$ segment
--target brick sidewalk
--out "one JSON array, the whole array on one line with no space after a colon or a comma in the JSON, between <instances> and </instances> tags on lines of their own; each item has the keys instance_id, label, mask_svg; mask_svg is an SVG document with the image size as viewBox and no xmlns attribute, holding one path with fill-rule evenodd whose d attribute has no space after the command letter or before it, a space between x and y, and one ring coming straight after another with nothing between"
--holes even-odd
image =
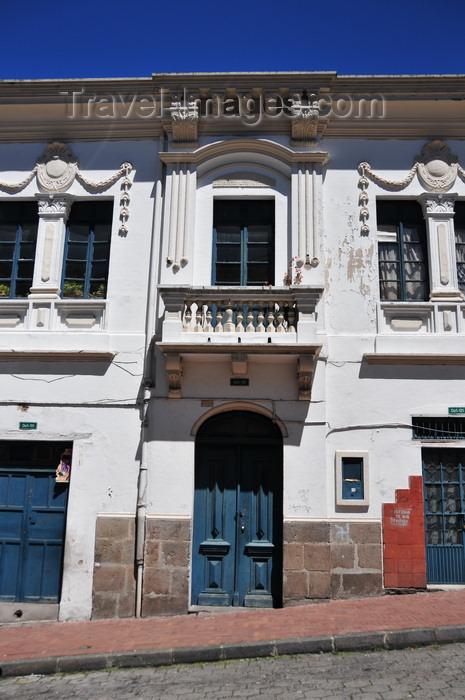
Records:
<instances>
[{"instance_id":1,"label":"brick sidewalk","mask_svg":"<svg viewBox=\"0 0 465 700\"><path fill-rule=\"evenodd\" d=\"M465 590L455 590L329 602L274 610L255 610L232 612L217 612L157 618L108 620L80 622L17 623L0 627L0 663L18 660L105 654L151 650L200 647L274 640L294 639L384 631L414 629L427 629L446 626L465 626Z\"/></svg>"}]
</instances>

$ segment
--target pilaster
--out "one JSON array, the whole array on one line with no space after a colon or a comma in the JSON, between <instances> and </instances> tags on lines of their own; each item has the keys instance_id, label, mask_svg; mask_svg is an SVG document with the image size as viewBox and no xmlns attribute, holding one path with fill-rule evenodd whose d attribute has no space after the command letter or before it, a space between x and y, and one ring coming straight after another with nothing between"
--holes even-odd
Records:
<instances>
[{"instance_id":1,"label":"pilaster","mask_svg":"<svg viewBox=\"0 0 465 700\"><path fill-rule=\"evenodd\" d=\"M421 198L427 228L430 268L430 301L462 301L462 296L458 287L455 252L454 213L454 203L457 195L440 193L436 194L423 194Z\"/></svg>"},{"instance_id":2,"label":"pilaster","mask_svg":"<svg viewBox=\"0 0 465 700\"><path fill-rule=\"evenodd\" d=\"M72 202L72 198L66 194L53 195L37 194L39 209L39 221L33 281L30 294L30 298L58 298L60 293L61 276L65 237L66 225Z\"/></svg>"},{"instance_id":3,"label":"pilaster","mask_svg":"<svg viewBox=\"0 0 465 700\"><path fill-rule=\"evenodd\" d=\"M292 196L297 205L294 210L297 232L297 265L300 269L303 265L307 270L319 264L318 215L318 177L315 163L304 161L296 163L295 173Z\"/></svg>"},{"instance_id":4,"label":"pilaster","mask_svg":"<svg viewBox=\"0 0 465 700\"><path fill-rule=\"evenodd\" d=\"M167 264L172 267L173 272L177 272L188 263L189 233L194 214L196 178L195 167L188 163L177 163L168 166L168 175L169 185L167 189L167 197L165 207L165 234L168 240L168 247Z\"/></svg>"}]
</instances>

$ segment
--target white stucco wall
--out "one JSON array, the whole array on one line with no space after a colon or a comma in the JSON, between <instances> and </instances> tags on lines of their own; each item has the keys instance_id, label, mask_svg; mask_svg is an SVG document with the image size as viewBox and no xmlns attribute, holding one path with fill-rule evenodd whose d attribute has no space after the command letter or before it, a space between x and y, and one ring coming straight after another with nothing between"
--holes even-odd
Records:
<instances>
[{"instance_id":1,"label":"white stucco wall","mask_svg":"<svg viewBox=\"0 0 465 700\"><path fill-rule=\"evenodd\" d=\"M0 365L1 396L0 405L0 440L23 440L72 441L74 448L67 517L60 619L86 619L91 615L95 527L97 514L135 514L137 498L137 479L140 456L140 423L139 408L136 404L144 371L146 310L154 208L154 183L158 169L157 142L101 142L95 143L76 142L68 144L79 161L80 169L88 179L96 182L106 180L127 160L132 164L128 228L126 236L119 233L121 180L97 194L90 193L76 180L66 194L77 200L94 198L114 200L114 209L107 297L105 304L105 329L75 330L69 328L54 330L2 328L0 347L1 352L43 352L39 359L16 362L14 357L3 359ZM45 149L45 144L1 145L0 150L1 181L19 182L32 168ZM70 361L55 361L55 352L113 352L114 360L82 361L75 357ZM39 190L35 178L20 192L12 195L0 191L0 200L35 199ZM37 423L37 430L25 432L19 429L20 420ZM0 301L0 312L8 310L8 301Z\"/></svg>"},{"instance_id":2,"label":"white stucco wall","mask_svg":"<svg viewBox=\"0 0 465 700\"><path fill-rule=\"evenodd\" d=\"M189 355L182 360L182 399L167 399L168 386L163 355L156 350L147 432L148 516L192 517L195 463L195 426L221 407L258 409L277 419L283 427L284 519L381 519L382 503L394 501L396 489L408 487L408 476L421 474L421 445L411 440L410 424L414 415L446 415L448 406L463 405L465 369L459 366L370 365L363 361L363 354L383 351L407 355L421 352L462 353L462 337L457 333L392 333L388 326L380 333L376 223L376 198L419 198L426 191L416 176L403 191L389 191L372 182L367 185L370 233L361 234L358 163L366 161L387 180L403 179L426 142L422 140L325 138L307 149L328 152L328 163L317 167L317 265L303 269L303 285L325 286L316 314L315 344L321 346L310 402L298 400L297 359L290 355L249 355L247 362L248 387L230 386L231 356ZM147 302L154 305L148 328L160 342L163 305L156 297L155 284L205 286L211 285L213 198L274 198L276 209L275 285L281 285L290 257L297 253L297 165L246 149L216 154L192 167L186 244L187 260L177 269L167 261L170 245L171 184L169 166L162 168L156 140L69 142L82 172L92 181L104 181L126 161L132 163L128 234L119 234L120 180L95 196L76 180L67 193L78 200L94 197L115 200L105 328L85 331L1 328L0 351L49 351L51 361L33 360L18 362L12 357L1 361L0 439L73 440L74 450L66 535L60 619L82 619L90 616L96 515L135 514L140 453L140 414L136 404L144 374ZM335 504L335 451L361 450L369 453L369 506L339 509ZM0 149L0 180L17 183L30 172L47 143L1 144ZM271 178L276 184L263 187L213 187L216 178L246 171ZM80 351L116 353L109 362L54 362L53 352ZM0 191L0 200L37 198L38 188L35 179L15 195ZM274 140L290 149L290 136L256 132L247 138ZM447 142L453 152L465 166L465 145L459 140ZM27 435L19 429L19 420L37 422L37 430ZM465 183L458 177L452 191L465 199ZM215 143L220 137L200 137L200 147ZM240 351L246 351L246 337Z\"/></svg>"}]
</instances>

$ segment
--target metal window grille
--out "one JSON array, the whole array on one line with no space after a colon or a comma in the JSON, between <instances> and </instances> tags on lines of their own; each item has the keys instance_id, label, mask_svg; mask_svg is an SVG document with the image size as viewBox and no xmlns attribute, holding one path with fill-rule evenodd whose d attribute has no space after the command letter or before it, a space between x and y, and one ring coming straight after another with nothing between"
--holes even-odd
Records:
<instances>
[{"instance_id":1,"label":"metal window grille","mask_svg":"<svg viewBox=\"0 0 465 700\"><path fill-rule=\"evenodd\" d=\"M460 417L416 417L412 418L412 435L413 439L449 440L460 439L465 439L465 417Z\"/></svg>"}]
</instances>

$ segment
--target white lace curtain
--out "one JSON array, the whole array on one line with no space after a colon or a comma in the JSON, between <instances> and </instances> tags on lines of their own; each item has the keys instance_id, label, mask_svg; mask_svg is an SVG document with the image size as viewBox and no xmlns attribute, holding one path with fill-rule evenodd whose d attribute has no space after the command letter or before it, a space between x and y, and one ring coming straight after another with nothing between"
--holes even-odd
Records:
<instances>
[{"instance_id":1,"label":"white lace curtain","mask_svg":"<svg viewBox=\"0 0 465 700\"><path fill-rule=\"evenodd\" d=\"M389 301L402 300L402 283L404 286L404 299L408 301L421 301L427 299L429 293L428 284L427 263L423 245L418 240L417 230L404 227L402 245L398 242L379 242L379 264L381 299Z\"/></svg>"}]
</instances>

